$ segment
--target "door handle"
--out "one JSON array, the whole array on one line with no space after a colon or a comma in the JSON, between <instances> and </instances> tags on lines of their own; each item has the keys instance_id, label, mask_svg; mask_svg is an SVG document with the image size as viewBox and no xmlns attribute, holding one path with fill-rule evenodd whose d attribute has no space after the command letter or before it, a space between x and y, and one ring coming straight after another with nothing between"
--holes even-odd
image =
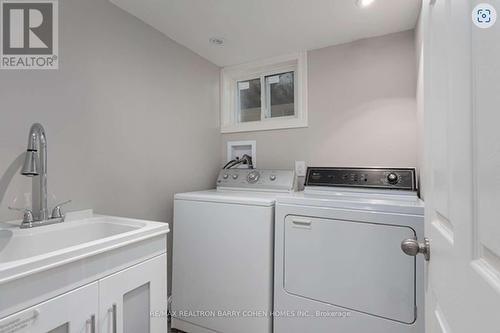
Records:
<instances>
[{"instance_id":1,"label":"door handle","mask_svg":"<svg viewBox=\"0 0 500 333\"><path fill-rule=\"evenodd\" d=\"M413 238L410 238L403 240L401 244L401 248L404 253L410 256L416 256L419 254L423 254L426 261L430 261L430 242L428 238L424 238L424 242L419 242L417 239Z\"/></svg>"},{"instance_id":2,"label":"door handle","mask_svg":"<svg viewBox=\"0 0 500 333\"><path fill-rule=\"evenodd\" d=\"M91 318L87 320L87 326L90 326L90 333L96 333L96 326L95 315L91 315Z\"/></svg>"},{"instance_id":3,"label":"door handle","mask_svg":"<svg viewBox=\"0 0 500 333\"><path fill-rule=\"evenodd\" d=\"M111 322L112 328L111 332L113 333L117 333L117 306L115 302L110 309L109 308L108 312L111 313Z\"/></svg>"},{"instance_id":4,"label":"door handle","mask_svg":"<svg viewBox=\"0 0 500 333\"><path fill-rule=\"evenodd\" d=\"M296 219L296 218L292 220L293 226L293 228L307 229L311 229L312 227L312 221L307 219Z\"/></svg>"}]
</instances>

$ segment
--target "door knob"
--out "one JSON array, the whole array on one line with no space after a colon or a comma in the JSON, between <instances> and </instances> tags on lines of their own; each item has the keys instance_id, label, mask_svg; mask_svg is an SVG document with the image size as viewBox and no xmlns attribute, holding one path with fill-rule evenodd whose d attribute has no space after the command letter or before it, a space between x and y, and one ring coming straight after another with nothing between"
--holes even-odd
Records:
<instances>
[{"instance_id":1,"label":"door knob","mask_svg":"<svg viewBox=\"0 0 500 333\"><path fill-rule=\"evenodd\" d=\"M424 238L424 242L420 242L416 239L412 238L408 238L408 239L403 240L401 244L401 248L404 253L410 256L415 256L419 254L423 254L426 261L430 261L430 243L428 239L429 238Z\"/></svg>"}]
</instances>

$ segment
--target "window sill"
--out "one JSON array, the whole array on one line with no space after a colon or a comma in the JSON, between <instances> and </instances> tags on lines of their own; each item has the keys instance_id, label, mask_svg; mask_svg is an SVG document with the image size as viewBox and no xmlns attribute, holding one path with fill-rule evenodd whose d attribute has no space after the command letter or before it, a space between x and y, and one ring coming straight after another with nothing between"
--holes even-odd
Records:
<instances>
[{"instance_id":1,"label":"window sill","mask_svg":"<svg viewBox=\"0 0 500 333\"><path fill-rule=\"evenodd\" d=\"M297 119L281 119L261 121L242 123L227 125L223 125L221 128L221 132L222 134L242 132L260 131L275 130L280 129L303 128L308 127L308 122L304 119Z\"/></svg>"}]
</instances>

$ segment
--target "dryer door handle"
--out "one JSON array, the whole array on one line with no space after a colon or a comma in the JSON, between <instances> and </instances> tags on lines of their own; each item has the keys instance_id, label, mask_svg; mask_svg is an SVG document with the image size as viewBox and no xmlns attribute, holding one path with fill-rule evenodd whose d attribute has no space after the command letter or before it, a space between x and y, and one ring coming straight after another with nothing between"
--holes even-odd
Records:
<instances>
[{"instance_id":1,"label":"dryer door handle","mask_svg":"<svg viewBox=\"0 0 500 333\"><path fill-rule=\"evenodd\" d=\"M430 242L428 238L424 238L424 242L419 242L417 239L413 238L410 238L403 240L401 244L401 248L404 253L410 256L416 256L419 254L423 254L426 261L430 261Z\"/></svg>"},{"instance_id":2,"label":"dryer door handle","mask_svg":"<svg viewBox=\"0 0 500 333\"><path fill-rule=\"evenodd\" d=\"M306 219L294 218L292 220L293 228L308 229L309 231L312 227L312 222L310 219Z\"/></svg>"}]
</instances>

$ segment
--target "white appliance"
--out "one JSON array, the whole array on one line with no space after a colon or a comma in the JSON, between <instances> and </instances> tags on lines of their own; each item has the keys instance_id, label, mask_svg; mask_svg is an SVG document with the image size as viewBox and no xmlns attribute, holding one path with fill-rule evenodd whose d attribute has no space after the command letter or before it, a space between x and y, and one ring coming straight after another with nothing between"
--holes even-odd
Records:
<instances>
[{"instance_id":1,"label":"white appliance","mask_svg":"<svg viewBox=\"0 0 500 333\"><path fill-rule=\"evenodd\" d=\"M312 332L317 333L424 333L424 289L423 278L424 256L413 257L406 255L401 248L402 241L409 238L424 240L424 203L417 197L415 169L356 168L308 168L305 191L292 196L279 198L276 205L274 333Z\"/></svg>"},{"instance_id":2,"label":"white appliance","mask_svg":"<svg viewBox=\"0 0 500 333\"><path fill-rule=\"evenodd\" d=\"M273 283L273 251L275 204L276 196L292 192L294 185L294 171L238 169L221 170L218 178L216 190L177 194L174 202L173 245L172 327L190 333L205 333L209 332L230 333L263 333L272 332Z\"/></svg>"}]
</instances>

